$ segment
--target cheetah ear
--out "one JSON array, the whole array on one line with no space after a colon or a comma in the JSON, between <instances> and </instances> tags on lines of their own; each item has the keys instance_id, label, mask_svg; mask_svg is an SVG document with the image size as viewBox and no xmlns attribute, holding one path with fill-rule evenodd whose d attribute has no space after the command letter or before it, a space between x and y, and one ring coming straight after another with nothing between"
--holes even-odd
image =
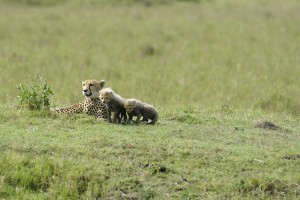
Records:
<instances>
[{"instance_id":1,"label":"cheetah ear","mask_svg":"<svg viewBox=\"0 0 300 200\"><path fill-rule=\"evenodd\" d=\"M103 88L105 84L105 80L101 80L100 82L99 80L100 88Z\"/></svg>"}]
</instances>

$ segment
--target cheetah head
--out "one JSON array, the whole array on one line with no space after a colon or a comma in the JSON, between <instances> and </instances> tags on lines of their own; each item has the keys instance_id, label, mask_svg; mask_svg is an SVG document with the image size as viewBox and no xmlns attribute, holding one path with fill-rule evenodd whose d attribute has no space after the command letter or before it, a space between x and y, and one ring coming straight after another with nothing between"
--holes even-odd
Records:
<instances>
[{"instance_id":1,"label":"cheetah head","mask_svg":"<svg viewBox=\"0 0 300 200\"><path fill-rule=\"evenodd\" d=\"M128 113L131 113L132 112L136 105L136 100L134 99L125 99L124 106L124 107Z\"/></svg>"},{"instance_id":2,"label":"cheetah head","mask_svg":"<svg viewBox=\"0 0 300 200\"><path fill-rule=\"evenodd\" d=\"M87 98L99 98L99 91L104 87L105 83L105 81L103 80L99 81L95 80L84 80L86 81L82 81L82 85L83 95Z\"/></svg>"},{"instance_id":3,"label":"cheetah head","mask_svg":"<svg viewBox=\"0 0 300 200\"><path fill-rule=\"evenodd\" d=\"M109 103L113 98L113 93L114 93L112 89L108 88L104 88L106 89L102 89L100 92L100 99L102 102L103 103Z\"/></svg>"}]
</instances>

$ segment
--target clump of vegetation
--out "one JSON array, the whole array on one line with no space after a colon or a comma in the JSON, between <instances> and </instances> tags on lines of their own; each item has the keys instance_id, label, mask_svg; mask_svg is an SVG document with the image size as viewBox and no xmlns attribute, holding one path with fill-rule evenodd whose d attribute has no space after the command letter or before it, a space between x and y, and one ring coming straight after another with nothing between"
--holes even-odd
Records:
<instances>
[{"instance_id":1,"label":"clump of vegetation","mask_svg":"<svg viewBox=\"0 0 300 200\"><path fill-rule=\"evenodd\" d=\"M26 107L30 109L31 110L42 110L40 109L49 110L50 108L50 96L54 94L53 93L50 87L43 78L42 76L35 75L31 80L29 84L20 84L17 89L19 90L19 94L17 97L20 107Z\"/></svg>"}]
</instances>

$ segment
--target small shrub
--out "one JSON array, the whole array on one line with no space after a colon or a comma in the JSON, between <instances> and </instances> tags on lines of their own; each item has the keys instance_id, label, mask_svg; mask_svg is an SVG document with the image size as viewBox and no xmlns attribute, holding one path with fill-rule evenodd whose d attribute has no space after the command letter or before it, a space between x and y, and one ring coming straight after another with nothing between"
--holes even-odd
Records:
<instances>
[{"instance_id":1,"label":"small shrub","mask_svg":"<svg viewBox=\"0 0 300 200\"><path fill-rule=\"evenodd\" d=\"M30 109L31 110L40 110L42 109L49 110L50 106L50 95L54 95L50 87L45 81L42 76L38 76L36 75L31 79L31 83L29 85L23 84L21 83L18 88L19 92L19 94L17 97L19 103L21 107L26 107Z\"/></svg>"}]
</instances>

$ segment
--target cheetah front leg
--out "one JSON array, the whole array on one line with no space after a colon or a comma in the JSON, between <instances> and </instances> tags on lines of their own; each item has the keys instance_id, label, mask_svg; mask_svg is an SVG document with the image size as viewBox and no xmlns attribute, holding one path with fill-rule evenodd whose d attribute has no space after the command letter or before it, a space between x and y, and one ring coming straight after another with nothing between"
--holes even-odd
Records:
<instances>
[{"instance_id":1,"label":"cheetah front leg","mask_svg":"<svg viewBox=\"0 0 300 200\"><path fill-rule=\"evenodd\" d=\"M116 111L114 114L114 123L121 123L121 117L122 119L121 112L120 111Z\"/></svg>"},{"instance_id":2,"label":"cheetah front leg","mask_svg":"<svg viewBox=\"0 0 300 200\"><path fill-rule=\"evenodd\" d=\"M110 123L114 122L112 120L112 116L111 118L112 113L111 110L108 110L108 119L109 123Z\"/></svg>"},{"instance_id":3,"label":"cheetah front leg","mask_svg":"<svg viewBox=\"0 0 300 200\"><path fill-rule=\"evenodd\" d=\"M107 109L101 110L100 108L97 112L96 120L97 119L98 120L109 121L110 119L109 111Z\"/></svg>"},{"instance_id":4,"label":"cheetah front leg","mask_svg":"<svg viewBox=\"0 0 300 200\"><path fill-rule=\"evenodd\" d=\"M120 123L121 122L120 113L118 112L114 112L113 123Z\"/></svg>"},{"instance_id":5,"label":"cheetah front leg","mask_svg":"<svg viewBox=\"0 0 300 200\"><path fill-rule=\"evenodd\" d=\"M120 114L121 116L120 120L122 123L127 123L127 115L125 110L123 110L123 112L122 110ZM123 122L122 121L123 118Z\"/></svg>"},{"instance_id":6,"label":"cheetah front leg","mask_svg":"<svg viewBox=\"0 0 300 200\"><path fill-rule=\"evenodd\" d=\"M137 115L136 122L138 125L140 122L140 120L142 116L140 113Z\"/></svg>"},{"instance_id":7,"label":"cheetah front leg","mask_svg":"<svg viewBox=\"0 0 300 200\"><path fill-rule=\"evenodd\" d=\"M128 113L128 121L129 123L133 123L133 114L132 113Z\"/></svg>"}]
</instances>

